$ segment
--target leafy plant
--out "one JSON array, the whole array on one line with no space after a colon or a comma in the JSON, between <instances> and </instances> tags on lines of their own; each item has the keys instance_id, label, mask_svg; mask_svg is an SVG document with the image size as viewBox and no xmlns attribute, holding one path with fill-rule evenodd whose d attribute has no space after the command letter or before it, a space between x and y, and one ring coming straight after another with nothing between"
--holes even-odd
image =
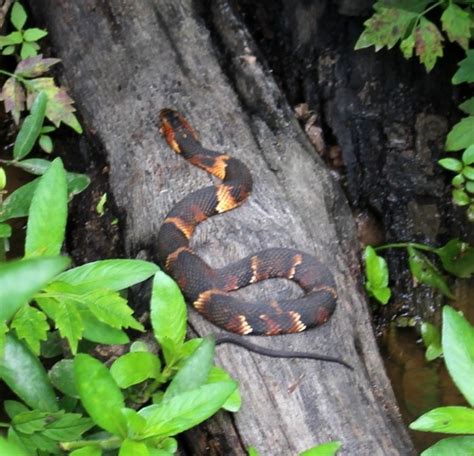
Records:
<instances>
[{"instance_id":1,"label":"leafy plant","mask_svg":"<svg viewBox=\"0 0 474 456\"><path fill-rule=\"evenodd\" d=\"M443 56L443 42L447 39L460 45L466 51L466 56L459 64L459 68L452 78L452 84L474 83L474 50L469 49L472 36L472 18L474 5L470 1L416 0L378 0L374 5L375 14L365 22L365 29L355 45L355 49L360 49L375 45L376 52L384 47L391 49L398 43L405 58L411 58L414 50L427 71L433 69L439 57ZM444 168L456 174L452 180L453 189L452 194L453 203L458 206L467 206L467 218L474 222L474 150L474 96L461 104L459 108L468 115L455 125L448 134L445 147L448 152L464 151L461 158L442 158L438 163ZM442 12L438 26L425 16L435 10Z\"/></svg>"},{"instance_id":2,"label":"leafy plant","mask_svg":"<svg viewBox=\"0 0 474 456\"><path fill-rule=\"evenodd\" d=\"M454 382L471 407L451 406L439 407L424 414L414 422L410 424L410 428L418 431L437 432L452 434L471 434L468 436L448 438L442 440L423 452L421 456L436 456L474 453L474 384L472 380L474 375L474 327L462 316L451 307L443 307L442 342L445 364Z\"/></svg>"},{"instance_id":3,"label":"leafy plant","mask_svg":"<svg viewBox=\"0 0 474 456\"><path fill-rule=\"evenodd\" d=\"M340 448L343 447L341 443L337 441L333 441L318 445L300 453L299 452L299 456L335 456ZM254 448L248 448L248 456L259 456L258 451Z\"/></svg>"}]
</instances>

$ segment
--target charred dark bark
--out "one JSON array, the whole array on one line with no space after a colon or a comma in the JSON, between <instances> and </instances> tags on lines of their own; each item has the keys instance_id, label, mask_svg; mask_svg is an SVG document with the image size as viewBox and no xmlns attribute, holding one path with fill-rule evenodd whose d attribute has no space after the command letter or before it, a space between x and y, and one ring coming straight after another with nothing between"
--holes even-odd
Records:
<instances>
[{"instance_id":1,"label":"charred dark bark","mask_svg":"<svg viewBox=\"0 0 474 456\"><path fill-rule=\"evenodd\" d=\"M239 209L201 225L193 239L194 248L213 266L220 266L262 248L277 246L297 247L316 254L326 262L336 277L340 299L336 313L327 325L306 333L257 340L261 344L342 356L356 368L353 372L335 365L296 360L268 360L232 347L218 348L218 362L240 381L244 404L241 411L233 416L223 414L188 434L185 450L191 454L243 455L246 447L255 446L265 455L290 455L329 440L342 440L344 448L341 454L407 455L414 453L401 420L375 343L364 295L361 291L357 241L354 224L344 196L312 148L274 80L261 61L252 38L225 1L215 1L207 9L190 0L84 0L80 2L36 0L30 4L40 23L48 28L55 54L64 61L64 80L77 102L89 139L103 150L109 167L109 185L120 215L126 256L153 257L157 231L167 211L185 195L210 182L210 178L170 152L157 130L157 112L164 107L174 107L185 112L206 146L227 151L252 167L256 186L250 201ZM278 282L247 291L254 296L294 292ZM216 329L190 311L190 324L200 336Z\"/></svg>"}]
</instances>

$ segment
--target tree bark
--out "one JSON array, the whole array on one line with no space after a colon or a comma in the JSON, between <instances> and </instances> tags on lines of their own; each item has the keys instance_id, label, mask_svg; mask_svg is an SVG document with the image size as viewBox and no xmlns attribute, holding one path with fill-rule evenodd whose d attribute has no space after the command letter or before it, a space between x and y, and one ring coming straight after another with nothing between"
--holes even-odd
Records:
<instances>
[{"instance_id":1,"label":"tree bark","mask_svg":"<svg viewBox=\"0 0 474 456\"><path fill-rule=\"evenodd\" d=\"M295 247L314 254L326 262L336 278L340 298L334 317L323 327L306 333L251 340L262 345L323 353L342 357L354 366L354 372L332 364L298 360L269 360L234 347L218 347L217 362L239 380L243 401L242 409L233 416L222 414L188 434L184 451L190 454L244 455L247 447L254 446L264 455L291 455L328 440L341 440L346 455L406 455L414 453L400 416L378 352L361 283L355 227L345 199L320 159L316 156L270 73L265 70L251 37L224 0L212 2L210 11L192 0L94 0L70 1L36 0L30 4L40 24L47 27L55 55L62 59L64 80L77 104L89 141L104 152L108 163L110 189L120 214L126 255L153 258L157 232L168 210L184 196L212 181L208 176L172 153L157 131L157 114L162 107L174 107L185 113L206 146L236 156L252 168L255 183L253 195L241 208L200 225L192 240L193 248L215 268L261 249L280 246ZM244 290L245 296L271 296L275 293L293 295L295 290L286 282L276 281ZM201 336L217 330L190 309L190 326Z\"/></svg>"}]
</instances>

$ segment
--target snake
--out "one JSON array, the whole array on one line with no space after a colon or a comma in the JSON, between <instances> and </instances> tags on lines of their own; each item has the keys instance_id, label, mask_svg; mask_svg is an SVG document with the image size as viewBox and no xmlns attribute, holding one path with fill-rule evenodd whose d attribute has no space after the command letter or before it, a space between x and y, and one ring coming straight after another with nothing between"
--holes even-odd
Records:
<instances>
[{"instance_id":1,"label":"snake","mask_svg":"<svg viewBox=\"0 0 474 456\"><path fill-rule=\"evenodd\" d=\"M190 240L198 224L213 216L224 213L238 207L247 200L252 191L253 181L249 168L241 161L227 154L205 148L201 143L196 132L181 112L168 108L160 111L160 132L172 150L193 165L218 178L222 182L192 192L172 207L160 227L157 239L158 260L164 269L177 283L186 300L207 320L225 330L240 336L251 335L272 336L282 334L297 333L324 324L333 315L337 301L337 294L335 281L327 266L312 255L290 248L270 248L256 253L224 267L215 270L190 248ZM255 283L272 278L282 278L292 280L303 289L304 295L294 299L272 299L268 301L249 302L231 295L231 292ZM285 352L266 349L225 335L220 338L221 343L230 342L268 356L313 358L338 362L349 367L346 363L334 358L300 352Z\"/></svg>"}]
</instances>

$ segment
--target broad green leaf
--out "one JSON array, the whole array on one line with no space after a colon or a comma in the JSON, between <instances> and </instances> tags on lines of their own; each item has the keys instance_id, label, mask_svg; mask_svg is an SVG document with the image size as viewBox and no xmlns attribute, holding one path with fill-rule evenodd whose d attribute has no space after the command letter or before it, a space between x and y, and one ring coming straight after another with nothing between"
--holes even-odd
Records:
<instances>
[{"instance_id":1,"label":"broad green leaf","mask_svg":"<svg viewBox=\"0 0 474 456\"><path fill-rule=\"evenodd\" d=\"M15 74L19 76L30 78L38 77L50 69L54 65L61 61L60 59L52 58L43 58L42 54L36 56L28 58L19 62L15 70ZM44 133L43 129L41 132Z\"/></svg>"},{"instance_id":2,"label":"broad green leaf","mask_svg":"<svg viewBox=\"0 0 474 456\"><path fill-rule=\"evenodd\" d=\"M5 439L4 437L0 436L0 454L4 455L13 456L29 456L26 451L22 447L11 441Z\"/></svg>"},{"instance_id":3,"label":"broad green leaf","mask_svg":"<svg viewBox=\"0 0 474 456\"><path fill-rule=\"evenodd\" d=\"M318 445L312 448L301 453L299 456L333 456L337 454L338 450L342 447L342 443L338 441L334 441Z\"/></svg>"},{"instance_id":4,"label":"broad green leaf","mask_svg":"<svg viewBox=\"0 0 474 456\"><path fill-rule=\"evenodd\" d=\"M356 43L355 48L357 50L368 47L373 45L377 51L386 46L390 50L399 40L404 38L411 24L413 23L417 16L412 12L396 8L386 7L377 3L374 7L376 11L371 18L364 22L365 29Z\"/></svg>"},{"instance_id":5,"label":"broad green leaf","mask_svg":"<svg viewBox=\"0 0 474 456\"><path fill-rule=\"evenodd\" d=\"M387 264L384 258L378 255L373 247L367 246L364 253L366 279L365 287L370 296L374 297L383 304L386 304L390 298L391 292L387 286L388 284L388 269Z\"/></svg>"},{"instance_id":6,"label":"broad green leaf","mask_svg":"<svg viewBox=\"0 0 474 456\"><path fill-rule=\"evenodd\" d=\"M471 97L459 105L459 109L468 114L470 114L474 115L474 97Z\"/></svg>"},{"instance_id":7,"label":"broad green leaf","mask_svg":"<svg viewBox=\"0 0 474 456\"><path fill-rule=\"evenodd\" d=\"M423 322L421 326L421 333L424 345L427 349L425 355L426 361L431 361L437 358L442 354L441 337L440 330L432 324L428 322Z\"/></svg>"},{"instance_id":8,"label":"broad green leaf","mask_svg":"<svg viewBox=\"0 0 474 456\"><path fill-rule=\"evenodd\" d=\"M464 118L453 127L449 133L447 137L446 144L446 151L455 151L465 149L474 144L474 116L469 116Z\"/></svg>"},{"instance_id":9,"label":"broad green leaf","mask_svg":"<svg viewBox=\"0 0 474 456\"><path fill-rule=\"evenodd\" d=\"M27 407L22 403L17 401L11 400L5 400L3 406L4 404L5 411L9 417L9 418L13 419L16 415L29 411L29 408Z\"/></svg>"},{"instance_id":10,"label":"broad green leaf","mask_svg":"<svg viewBox=\"0 0 474 456\"><path fill-rule=\"evenodd\" d=\"M474 433L474 409L466 407L456 406L449 406L445 407L441 407L431 410L420 417L408 426L414 430L429 432L439 432L451 434L459 434Z\"/></svg>"},{"instance_id":11,"label":"broad green leaf","mask_svg":"<svg viewBox=\"0 0 474 456\"><path fill-rule=\"evenodd\" d=\"M454 3L449 3L448 7L446 8L441 17L442 27L446 33L450 41L459 43L463 48L467 50L469 46L471 22L469 12L464 10Z\"/></svg>"},{"instance_id":12,"label":"broad green leaf","mask_svg":"<svg viewBox=\"0 0 474 456\"><path fill-rule=\"evenodd\" d=\"M131 352L121 356L114 361L110 369L110 372L115 381L120 388L127 388L133 385L138 384L148 379L158 379L161 371L161 364L159 358L154 354L147 352Z\"/></svg>"},{"instance_id":13,"label":"broad green leaf","mask_svg":"<svg viewBox=\"0 0 474 456\"><path fill-rule=\"evenodd\" d=\"M87 309L81 309L80 312L84 327L83 338L100 344L119 345L129 343L129 336L122 330L110 326L100 321Z\"/></svg>"},{"instance_id":14,"label":"broad green leaf","mask_svg":"<svg viewBox=\"0 0 474 456\"><path fill-rule=\"evenodd\" d=\"M459 160L452 158L445 158L438 161L438 164L442 167L448 170L455 172L460 172L463 168L463 163Z\"/></svg>"},{"instance_id":15,"label":"broad green leaf","mask_svg":"<svg viewBox=\"0 0 474 456\"><path fill-rule=\"evenodd\" d=\"M410 246L408 249L409 258L408 258L410 270L414 278L419 282L440 290L444 295L453 299L453 295L439 271L424 254Z\"/></svg>"},{"instance_id":16,"label":"broad green leaf","mask_svg":"<svg viewBox=\"0 0 474 456\"><path fill-rule=\"evenodd\" d=\"M1 55L13 55L15 52L15 46L11 45L13 46L8 46L3 49L1 53L3 54Z\"/></svg>"},{"instance_id":17,"label":"broad green leaf","mask_svg":"<svg viewBox=\"0 0 474 456\"><path fill-rule=\"evenodd\" d=\"M12 23L17 30L19 30L23 29L27 19L27 15L25 10L21 4L21 3L17 1L13 5L10 18Z\"/></svg>"},{"instance_id":18,"label":"broad green leaf","mask_svg":"<svg viewBox=\"0 0 474 456\"><path fill-rule=\"evenodd\" d=\"M215 344L213 338L204 338L200 345L191 356L188 357L174 377L167 389L163 400L168 400L175 396L188 391L196 389L207 382L208 377L213 364Z\"/></svg>"},{"instance_id":19,"label":"broad green leaf","mask_svg":"<svg viewBox=\"0 0 474 456\"><path fill-rule=\"evenodd\" d=\"M40 135L38 143L41 149L46 153L51 154L53 150L54 147L53 142L50 136L41 134L43 135Z\"/></svg>"},{"instance_id":20,"label":"broad green leaf","mask_svg":"<svg viewBox=\"0 0 474 456\"><path fill-rule=\"evenodd\" d=\"M422 16L418 25L415 31L415 37L416 47L415 45L416 54L419 58L420 62L424 64L427 71L431 71L435 64L438 58L443 56L443 51L442 42L444 39L436 25Z\"/></svg>"},{"instance_id":21,"label":"broad green leaf","mask_svg":"<svg viewBox=\"0 0 474 456\"><path fill-rule=\"evenodd\" d=\"M7 238L11 237L12 231L10 224L0 223L0 238Z\"/></svg>"},{"instance_id":22,"label":"broad green leaf","mask_svg":"<svg viewBox=\"0 0 474 456\"><path fill-rule=\"evenodd\" d=\"M128 436L132 439L138 438L140 434L146 426L146 421L136 410L129 408L122 408L121 412L126 421L128 432Z\"/></svg>"},{"instance_id":23,"label":"broad green leaf","mask_svg":"<svg viewBox=\"0 0 474 456\"><path fill-rule=\"evenodd\" d=\"M13 118L16 125L18 125L20 120L20 114L24 111L25 107L25 93L23 88L21 84L13 77L9 77L5 82L2 89L1 98L4 102L5 107L5 111L11 113Z\"/></svg>"},{"instance_id":24,"label":"broad green leaf","mask_svg":"<svg viewBox=\"0 0 474 456\"><path fill-rule=\"evenodd\" d=\"M31 108L30 113L24 120L20 130L17 136L14 144L13 155L16 160L19 160L29 154L33 148L40 134L42 128L47 106L47 96L45 92L40 92L37 96Z\"/></svg>"},{"instance_id":25,"label":"broad green leaf","mask_svg":"<svg viewBox=\"0 0 474 456\"><path fill-rule=\"evenodd\" d=\"M463 456L470 455L474 454L474 436L465 436L463 437L455 437L443 439L439 441L435 444L421 453L421 456Z\"/></svg>"},{"instance_id":26,"label":"broad green leaf","mask_svg":"<svg viewBox=\"0 0 474 456\"><path fill-rule=\"evenodd\" d=\"M43 257L40 258L0 263L0 320L9 320L18 310L23 305L31 299L35 293L41 289L59 273L67 267L69 259L65 257Z\"/></svg>"},{"instance_id":27,"label":"broad green leaf","mask_svg":"<svg viewBox=\"0 0 474 456\"><path fill-rule=\"evenodd\" d=\"M163 272L159 271L154 276L151 301L151 323L153 328L154 336L161 345L166 338L172 341L177 350L181 349L185 337L187 317L186 304L179 288L173 280Z\"/></svg>"},{"instance_id":28,"label":"broad green leaf","mask_svg":"<svg viewBox=\"0 0 474 456\"><path fill-rule=\"evenodd\" d=\"M443 311L442 340L443 351L446 365L451 377L458 388L471 406L474 406L474 327L463 317L456 312L452 307L444 306Z\"/></svg>"},{"instance_id":29,"label":"broad green leaf","mask_svg":"<svg viewBox=\"0 0 474 456\"><path fill-rule=\"evenodd\" d=\"M466 52L467 57L459 62L459 68L452 78L452 84L460 84L464 82L468 82L469 83L474 82L474 48Z\"/></svg>"},{"instance_id":30,"label":"broad green leaf","mask_svg":"<svg viewBox=\"0 0 474 456\"><path fill-rule=\"evenodd\" d=\"M453 186L457 188L461 188L462 187L466 180L462 174L461 172L460 174L458 174L453 178L451 182Z\"/></svg>"},{"instance_id":31,"label":"broad green leaf","mask_svg":"<svg viewBox=\"0 0 474 456\"><path fill-rule=\"evenodd\" d=\"M53 161L51 165L41 178L33 196L30 208L27 229L25 245L25 257L30 257L50 255L54 255L60 252L64 240L67 215L67 204L68 200L67 189L66 176L61 159L58 158Z\"/></svg>"},{"instance_id":32,"label":"broad green leaf","mask_svg":"<svg viewBox=\"0 0 474 456\"><path fill-rule=\"evenodd\" d=\"M74 371L76 382L76 387L80 397L82 404L94 422L99 426L112 434L124 437L127 435L126 422L120 410L125 407L124 398L120 390L106 366L99 361L87 354L78 354L74 361Z\"/></svg>"},{"instance_id":33,"label":"broad green leaf","mask_svg":"<svg viewBox=\"0 0 474 456\"><path fill-rule=\"evenodd\" d=\"M23 37L22 33L18 31L15 31L5 36L0 36L0 47L11 45L19 44L23 42ZM12 45L13 49L15 49L14 45L13 47Z\"/></svg>"},{"instance_id":34,"label":"broad green leaf","mask_svg":"<svg viewBox=\"0 0 474 456\"><path fill-rule=\"evenodd\" d=\"M153 263L141 260L116 259L93 262L71 269L59 275L56 280L74 285L80 285L82 290L87 291L92 291L99 288L117 291L124 289L141 282L152 276L159 268Z\"/></svg>"},{"instance_id":35,"label":"broad green leaf","mask_svg":"<svg viewBox=\"0 0 474 456\"><path fill-rule=\"evenodd\" d=\"M21 342L10 334L7 334L3 353L0 359L0 377L19 398L32 408L45 411L56 411L58 408L56 398L54 392L44 368L36 356Z\"/></svg>"},{"instance_id":36,"label":"broad green leaf","mask_svg":"<svg viewBox=\"0 0 474 456\"><path fill-rule=\"evenodd\" d=\"M69 456L102 456L102 450L98 447L100 446L88 446L72 451Z\"/></svg>"},{"instance_id":37,"label":"broad green leaf","mask_svg":"<svg viewBox=\"0 0 474 456\"><path fill-rule=\"evenodd\" d=\"M148 449L147 445L144 443L126 439L122 443L118 456L150 456L151 454Z\"/></svg>"},{"instance_id":38,"label":"broad green leaf","mask_svg":"<svg viewBox=\"0 0 474 456\"><path fill-rule=\"evenodd\" d=\"M470 198L468 194L462 189L454 189L452 192L453 203L458 206L465 206L469 204L470 202Z\"/></svg>"},{"instance_id":39,"label":"broad green leaf","mask_svg":"<svg viewBox=\"0 0 474 456\"><path fill-rule=\"evenodd\" d=\"M53 366L48 373L49 378L54 387L63 393L71 397L80 398L76 387L75 381L74 368L74 360L70 359L62 359Z\"/></svg>"},{"instance_id":40,"label":"broad green leaf","mask_svg":"<svg viewBox=\"0 0 474 456\"><path fill-rule=\"evenodd\" d=\"M470 166L465 166L462 172L463 174L467 179L472 180L474 181L474 167Z\"/></svg>"},{"instance_id":41,"label":"broad green leaf","mask_svg":"<svg viewBox=\"0 0 474 456\"><path fill-rule=\"evenodd\" d=\"M47 333L50 328L45 314L37 309L29 305L25 304L15 314L10 326L15 330L19 339L23 339L36 355L40 355L40 342L47 340Z\"/></svg>"},{"instance_id":42,"label":"broad green leaf","mask_svg":"<svg viewBox=\"0 0 474 456\"><path fill-rule=\"evenodd\" d=\"M29 42L36 41L46 36L47 36L48 32L45 30L37 28L31 28L26 30L25 30L23 34L24 39Z\"/></svg>"},{"instance_id":43,"label":"broad green leaf","mask_svg":"<svg viewBox=\"0 0 474 456\"><path fill-rule=\"evenodd\" d=\"M466 165L470 165L474 163L474 144L473 144L467 148L463 153L462 158L463 163Z\"/></svg>"},{"instance_id":44,"label":"broad green leaf","mask_svg":"<svg viewBox=\"0 0 474 456\"><path fill-rule=\"evenodd\" d=\"M440 258L445 270L458 277L463 278L469 278L474 272L474 249L467 243L463 242L458 239L452 239L447 244L442 247L437 249L435 252Z\"/></svg>"},{"instance_id":45,"label":"broad green leaf","mask_svg":"<svg viewBox=\"0 0 474 456\"><path fill-rule=\"evenodd\" d=\"M22 60L24 60L30 57L36 56L37 54L37 49L35 45L37 43L27 42L23 42L21 46L20 52L20 56ZM35 80L30 80L33 81Z\"/></svg>"},{"instance_id":46,"label":"broad green leaf","mask_svg":"<svg viewBox=\"0 0 474 456\"><path fill-rule=\"evenodd\" d=\"M195 390L189 391L173 397L156 405L151 405L140 410L139 414L147 420L147 426L143 432L142 438L172 436L191 428L205 420L218 411L237 387L236 382L221 382L201 386Z\"/></svg>"},{"instance_id":47,"label":"broad green leaf","mask_svg":"<svg viewBox=\"0 0 474 456\"><path fill-rule=\"evenodd\" d=\"M206 383L208 384L213 383L233 380L229 374L223 369L216 366L213 366L211 369ZM223 405L222 408L228 411L232 412L236 412L240 409L241 405L241 398L240 393L238 387L229 397Z\"/></svg>"}]
</instances>

